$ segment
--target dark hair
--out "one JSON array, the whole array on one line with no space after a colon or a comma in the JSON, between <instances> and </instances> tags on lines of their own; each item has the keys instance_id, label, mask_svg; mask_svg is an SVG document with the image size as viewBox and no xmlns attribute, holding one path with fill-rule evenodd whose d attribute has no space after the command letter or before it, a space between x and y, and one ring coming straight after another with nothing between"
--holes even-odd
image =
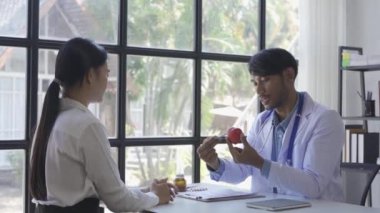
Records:
<instances>
[{"instance_id":1,"label":"dark hair","mask_svg":"<svg viewBox=\"0 0 380 213\"><path fill-rule=\"evenodd\" d=\"M252 56L249 62L249 71L252 75L259 76L263 76L279 74L285 69L289 67L293 68L295 72L295 76L297 76L298 70L298 65L296 60L293 55L284 49L278 48L272 48L263 50Z\"/></svg>"},{"instance_id":2,"label":"dark hair","mask_svg":"<svg viewBox=\"0 0 380 213\"><path fill-rule=\"evenodd\" d=\"M32 196L38 200L47 200L47 194L45 174L45 167L46 153L49 137L59 112L59 101L60 85L64 88L69 88L78 83L81 84L85 76L90 70L92 68L97 68L100 66L105 64L107 59L107 53L105 49L90 40L83 38L73 38L64 44L59 51L56 61L55 68L55 79L48 87L44 101L41 116L34 139L31 158L31 171L29 183Z\"/></svg>"}]
</instances>

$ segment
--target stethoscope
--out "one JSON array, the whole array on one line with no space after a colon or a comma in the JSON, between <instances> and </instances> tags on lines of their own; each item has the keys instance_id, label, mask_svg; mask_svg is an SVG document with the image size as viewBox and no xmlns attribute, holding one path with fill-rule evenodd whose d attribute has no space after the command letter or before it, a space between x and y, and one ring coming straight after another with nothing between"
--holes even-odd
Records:
<instances>
[{"instance_id":1,"label":"stethoscope","mask_svg":"<svg viewBox=\"0 0 380 213\"><path fill-rule=\"evenodd\" d=\"M292 161L293 149L297 131L299 127L299 124L303 108L304 100L304 93L300 93L299 98L299 102L297 107L296 114L293 126L290 137L289 142L287 153L286 164L290 166L292 166ZM271 114L272 114L273 110L271 110L267 112L261 120L261 128L259 132L259 135L262 130L263 130L265 122L267 121ZM269 135L272 130L273 127L271 127L271 129L268 133L266 141L269 141L267 140L269 136ZM261 150L265 148L266 142L265 142L262 147Z\"/></svg>"}]
</instances>

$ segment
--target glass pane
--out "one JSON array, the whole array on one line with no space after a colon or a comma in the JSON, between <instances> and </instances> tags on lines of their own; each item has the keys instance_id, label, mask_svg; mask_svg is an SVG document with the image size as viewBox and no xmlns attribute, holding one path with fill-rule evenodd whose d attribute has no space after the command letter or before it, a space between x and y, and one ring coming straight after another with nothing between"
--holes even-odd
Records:
<instances>
[{"instance_id":1,"label":"glass pane","mask_svg":"<svg viewBox=\"0 0 380 213\"><path fill-rule=\"evenodd\" d=\"M299 39L300 23L298 10L299 8L299 0L287 0L283 1L273 0L267 0L266 3L266 47L269 48L275 47L282 48L286 49L292 53L297 57L299 52Z\"/></svg>"},{"instance_id":2,"label":"glass pane","mask_svg":"<svg viewBox=\"0 0 380 213\"><path fill-rule=\"evenodd\" d=\"M194 64L193 60L157 57L131 56L127 56L127 92L126 115L126 136L139 137L143 136L158 137L183 136L192 136L193 130L194 81L193 76Z\"/></svg>"},{"instance_id":3,"label":"glass pane","mask_svg":"<svg viewBox=\"0 0 380 213\"><path fill-rule=\"evenodd\" d=\"M257 100L256 93L253 86L250 81L250 73L249 75L247 64L243 63L212 61L202 61L202 84L201 119L201 136L222 135L232 126L239 127L246 133L257 113Z\"/></svg>"},{"instance_id":4,"label":"glass pane","mask_svg":"<svg viewBox=\"0 0 380 213\"><path fill-rule=\"evenodd\" d=\"M70 1L40 0L39 23L39 37L45 39L62 40L66 40L70 38L79 36L93 39L95 41L101 43L107 43L116 44L118 40L118 35L119 7L119 0L90 0Z\"/></svg>"},{"instance_id":5,"label":"glass pane","mask_svg":"<svg viewBox=\"0 0 380 213\"><path fill-rule=\"evenodd\" d=\"M105 126L107 130L109 137L116 137L117 111L117 99L118 91L117 93L118 83L118 56L114 54L108 54L108 66L110 71L107 88L101 103L96 103L90 104L88 108L95 114ZM39 73L38 78L38 120L41 114L44 98L49 85L54 78L55 66L56 57L58 52L57 50L43 49L39 49L39 60L38 69Z\"/></svg>"},{"instance_id":6,"label":"glass pane","mask_svg":"<svg viewBox=\"0 0 380 213\"><path fill-rule=\"evenodd\" d=\"M145 186L155 178L166 178L167 176L169 182L173 182L176 174L183 173L188 183L193 183L193 150L192 145L176 145L174 146L155 146L133 147L126 148L126 157L125 182L127 186Z\"/></svg>"},{"instance_id":7,"label":"glass pane","mask_svg":"<svg viewBox=\"0 0 380 213\"><path fill-rule=\"evenodd\" d=\"M259 25L258 14L258 0L216 0L210 1L210 0L203 1L202 22L202 43L203 51L208 52L235 54L241 54L250 55L258 50Z\"/></svg>"},{"instance_id":8,"label":"glass pane","mask_svg":"<svg viewBox=\"0 0 380 213\"><path fill-rule=\"evenodd\" d=\"M15 37L21 37L25 38L27 33L27 0L13 0L9 1L2 0L0 3L0 36Z\"/></svg>"},{"instance_id":9,"label":"glass pane","mask_svg":"<svg viewBox=\"0 0 380 213\"><path fill-rule=\"evenodd\" d=\"M111 155L113 159L117 164L118 161L118 148L116 147L111 147Z\"/></svg>"},{"instance_id":10,"label":"glass pane","mask_svg":"<svg viewBox=\"0 0 380 213\"><path fill-rule=\"evenodd\" d=\"M240 183L236 184L231 184L223 182L218 182L214 181L210 178L210 174L208 170L204 161L201 161L201 168L200 173L201 177L200 178L200 182L205 183L209 183L222 185L234 187L238 187L244 189L250 189L251 185L251 177L248 177L247 179ZM215 148L217 153L219 157L223 159L232 160L232 158L229 152L228 147L226 144L218 144ZM239 144L238 147L242 145L240 144Z\"/></svg>"},{"instance_id":11,"label":"glass pane","mask_svg":"<svg viewBox=\"0 0 380 213\"><path fill-rule=\"evenodd\" d=\"M128 45L133 46L149 47L158 48L169 49L194 50L194 29L195 23L194 0L168 0L164 1L158 0L128 0L128 11L127 34Z\"/></svg>"},{"instance_id":12,"label":"glass pane","mask_svg":"<svg viewBox=\"0 0 380 213\"><path fill-rule=\"evenodd\" d=\"M24 208L25 174L24 175L25 167L25 152L22 150L0 150L0 206L1 212L13 213L17 213L24 212Z\"/></svg>"},{"instance_id":13,"label":"glass pane","mask_svg":"<svg viewBox=\"0 0 380 213\"><path fill-rule=\"evenodd\" d=\"M108 66L110 70L108 81L107 88L103 97L103 101L100 103L94 103L89 105L89 109L96 115L105 126L109 137L115 138L117 133L117 108L118 104L117 100L118 94L118 75L119 71L118 67L119 61L119 57L114 54L108 54Z\"/></svg>"},{"instance_id":14,"label":"glass pane","mask_svg":"<svg viewBox=\"0 0 380 213\"><path fill-rule=\"evenodd\" d=\"M0 118L0 140L25 139L26 107L26 48L21 48L5 46L0 46Z\"/></svg>"}]
</instances>

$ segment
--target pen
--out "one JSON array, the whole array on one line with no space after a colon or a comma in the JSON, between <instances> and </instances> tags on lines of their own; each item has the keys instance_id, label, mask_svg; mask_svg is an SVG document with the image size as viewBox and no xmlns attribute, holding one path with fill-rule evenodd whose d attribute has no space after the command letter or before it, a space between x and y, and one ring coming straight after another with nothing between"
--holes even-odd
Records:
<instances>
[{"instance_id":1,"label":"pen","mask_svg":"<svg viewBox=\"0 0 380 213\"><path fill-rule=\"evenodd\" d=\"M372 100L372 93L373 92L369 91L367 93L367 100Z\"/></svg>"},{"instance_id":2,"label":"pen","mask_svg":"<svg viewBox=\"0 0 380 213\"><path fill-rule=\"evenodd\" d=\"M357 93L362 100L363 101L365 101L364 97L358 92L360 91L357 91Z\"/></svg>"}]
</instances>

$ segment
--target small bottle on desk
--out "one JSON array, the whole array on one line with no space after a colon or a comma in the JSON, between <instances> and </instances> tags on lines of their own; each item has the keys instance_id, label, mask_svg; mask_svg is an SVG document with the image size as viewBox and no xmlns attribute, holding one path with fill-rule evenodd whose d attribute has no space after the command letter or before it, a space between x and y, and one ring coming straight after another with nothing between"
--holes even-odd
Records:
<instances>
[{"instance_id":1,"label":"small bottle on desk","mask_svg":"<svg viewBox=\"0 0 380 213\"><path fill-rule=\"evenodd\" d=\"M178 189L179 192L182 192L186 191L186 181L183 174L177 174L175 180L174 179L174 184Z\"/></svg>"}]
</instances>

